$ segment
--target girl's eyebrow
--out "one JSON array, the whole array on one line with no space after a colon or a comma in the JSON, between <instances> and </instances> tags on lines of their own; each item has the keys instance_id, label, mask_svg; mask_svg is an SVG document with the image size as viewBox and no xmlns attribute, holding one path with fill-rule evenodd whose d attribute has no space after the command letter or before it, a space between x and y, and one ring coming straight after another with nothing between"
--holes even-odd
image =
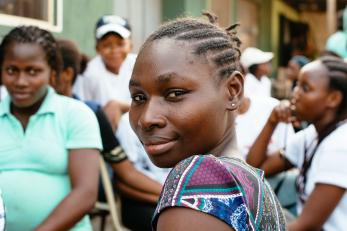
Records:
<instances>
[{"instance_id":1,"label":"girl's eyebrow","mask_svg":"<svg viewBox=\"0 0 347 231\"><path fill-rule=\"evenodd\" d=\"M171 72L167 73L157 76L155 82L159 83L157 84L162 84L167 83L174 79L180 79L184 80L187 79L183 77L174 72ZM136 80L131 79L129 83L129 87L136 87L141 86L140 82Z\"/></svg>"},{"instance_id":2,"label":"girl's eyebrow","mask_svg":"<svg viewBox=\"0 0 347 231\"><path fill-rule=\"evenodd\" d=\"M129 83L129 87L134 86L132 87L140 86L140 83L138 81L131 79L130 79Z\"/></svg>"}]
</instances>

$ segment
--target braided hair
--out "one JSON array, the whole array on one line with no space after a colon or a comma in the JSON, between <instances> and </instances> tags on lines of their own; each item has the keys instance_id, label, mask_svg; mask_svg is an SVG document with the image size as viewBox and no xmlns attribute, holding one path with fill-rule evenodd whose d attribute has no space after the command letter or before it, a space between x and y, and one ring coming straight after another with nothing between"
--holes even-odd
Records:
<instances>
[{"instance_id":1,"label":"braided hair","mask_svg":"<svg viewBox=\"0 0 347 231\"><path fill-rule=\"evenodd\" d=\"M328 71L329 85L330 89L334 89L339 91L342 93L343 97L341 104L339 106L337 113L338 113L337 117L343 116L347 111L347 63L343 60L339 58L330 56L324 56L320 58L320 60L325 67L326 67Z\"/></svg>"},{"instance_id":2,"label":"braided hair","mask_svg":"<svg viewBox=\"0 0 347 231\"><path fill-rule=\"evenodd\" d=\"M239 24L235 24L229 27L224 30L216 25L217 17L207 12L202 14L209 18L209 22L202 20L190 18L181 18L167 23L163 25L146 40L140 51L153 42L165 38L171 38L175 40L186 41L192 44L194 50L193 54L199 56L204 56L215 64L218 69L218 74L222 79L231 75L235 70L240 71L240 65L239 60L241 52L240 52L239 47L241 43L240 39L237 37L235 29Z\"/></svg>"},{"instance_id":3,"label":"braided hair","mask_svg":"<svg viewBox=\"0 0 347 231\"><path fill-rule=\"evenodd\" d=\"M324 56L319 59L323 65L327 68L327 76L329 80L329 88L340 91L342 93L343 97L342 101L338 107L336 116L334 120L329 124L326 127L318 136L317 144L313 149L312 153L308 156L308 148L305 147L305 152L303 164L299 177L297 179L296 186L299 192L304 193L305 186L307 181L307 173L312 163L315 154L319 146L326 137L327 137L346 120L347 104L347 63L340 58L331 56ZM300 199L303 203L306 200L300 196Z\"/></svg>"},{"instance_id":4,"label":"braided hair","mask_svg":"<svg viewBox=\"0 0 347 231\"><path fill-rule=\"evenodd\" d=\"M41 46L46 55L46 59L48 64L56 73L57 77L59 77L62 63L60 54L58 50L58 46L56 41L51 33L45 30L39 28L35 26L20 26L11 30L3 39L0 46L0 67L2 67L7 49L11 44L16 43L30 43L37 44Z\"/></svg>"}]
</instances>

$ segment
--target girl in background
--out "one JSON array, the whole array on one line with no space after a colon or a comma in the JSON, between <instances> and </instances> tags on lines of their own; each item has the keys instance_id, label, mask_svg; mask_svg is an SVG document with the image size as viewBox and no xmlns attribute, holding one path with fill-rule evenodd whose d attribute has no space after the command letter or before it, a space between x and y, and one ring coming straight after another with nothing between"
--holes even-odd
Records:
<instances>
[{"instance_id":1,"label":"girl in background","mask_svg":"<svg viewBox=\"0 0 347 231\"><path fill-rule=\"evenodd\" d=\"M0 187L2 191L7 213L6 222L7 229L13 231L33 230L37 231L46 230L93 230L86 213L93 208L97 194L99 150L102 148L97 121L92 111L82 103L56 94L49 84L56 85L59 80L61 68L61 58L57 44L51 33L33 26L23 26L12 29L4 38L0 46L0 61L2 82L10 95L0 103Z\"/></svg>"}]
</instances>

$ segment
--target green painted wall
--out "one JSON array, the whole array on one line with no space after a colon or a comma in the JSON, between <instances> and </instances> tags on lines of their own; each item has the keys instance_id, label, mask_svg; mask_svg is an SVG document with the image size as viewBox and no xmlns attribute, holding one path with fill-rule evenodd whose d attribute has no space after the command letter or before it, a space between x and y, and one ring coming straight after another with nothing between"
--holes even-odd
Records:
<instances>
[{"instance_id":1,"label":"green painted wall","mask_svg":"<svg viewBox=\"0 0 347 231\"><path fill-rule=\"evenodd\" d=\"M63 13L63 29L62 33L57 34L57 37L62 37L75 40L78 44L81 50L90 56L95 56L95 40L94 36L95 24L99 17L106 14L112 14L113 10L113 0L103 0L99 1L91 0L64 0Z\"/></svg>"},{"instance_id":2,"label":"green painted wall","mask_svg":"<svg viewBox=\"0 0 347 231\"><path fill-rule=\"evenodd\" d=\"M296 11L291 7L283 2L279 0L272 0L272 8L271 25L272 29L271 34L271 48L275 55L273 63L274 64L274 68L275 70L278 66L279 45L280 18L280 15L283 15L290 19L294 21L298 21L299 19L299 13Z\"/></svg>"},{"instance_id":3,"label":"green painted wall","mask_svg":"<svg viewBox=\"0 0 347 231\"><path fill-rule=\"evenodd\" d=\"M162 0L162 20L165 21L176 18L177 17L182 16L184 15L185 7L185 0L173 0L175 1L169 0Z\"/></svg>"},{"instance_id":4,"label":"green painted wall","mask_svg":"<svg viewBox=\"0 0 347 231\"><path fill-rule=\"evenodd\" d=\"M163 21L166 21L170 19L173 19L180 16L201 16L201 12L204 10L208 8L208 0L174 0L176 1L170 0L162 0L162 17Z\"/></svg>"},{"instance_id":5,"label":"green painted wall","mask_svg":"<svg viewBox=\"0 0 347 231\"><path fill-rule=\"evenodd\" d=\"M263 0L260 5L260 14L259 33L259 38L258 40L259 48L266 51L270 51L272 47L271 46L271 30L272 32L271 22L272 0Z\"/></svg>"},{"instance_id":6,"label":"green painted wall","mask_svg":"<svg viewBox=\"0 0 347 231\"><path fill-rule=\"evenodd\" d=\"M185 14L189 16L193 16L197 17L201 16L202 11L207 9L208 7L207 3L208 4L206 0L186 0L185 3Z\"/></svg>"},{"instance_id":7,"label":"green painted wall","mask_svg":"<svg viewBox=\"0 0 347 231\"><path fill-rule=\"evenodd\" d=\"M91 57L95 55L95 43L94 34L95 24L98 18L102 15L107 14L111 14L113 10L113 0L104 0L100 1L90 0L63 0L63 31L60 33L55 33L56 37L60 37L74 40L78 44L80 49L85 53ZM0 37L2 37L11 30L11 27L4 26L0 26Z\"/></svg>"}]
</instances>

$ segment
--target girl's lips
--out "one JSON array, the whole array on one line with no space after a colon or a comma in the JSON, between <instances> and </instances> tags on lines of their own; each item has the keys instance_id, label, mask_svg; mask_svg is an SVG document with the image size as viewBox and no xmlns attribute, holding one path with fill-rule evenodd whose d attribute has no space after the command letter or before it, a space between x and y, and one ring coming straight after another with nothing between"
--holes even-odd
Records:
<instances>
[{"instance_id":1,"label":"girl's lips","mask_svg":"<svg viewBox=\"0 0 347 231\"><path fill-rule=\"evenodd\" d=\"M146 151L149 155L159 155L168 151L171 149L172 149L176 142L175 140L174 140L163 143L153 144L144 144L144 147Z\"/></svg>"},{"instance_id":2,"label":"girl's lips","mask_svg":"<svg viewBox=\"0 0 347 231\"><path fill-rule=\"evenodd\" d=\"M24 100L28 98L30 98L30 94L29 93L25 93L15 92L16 93L12 93L11 96L13 98L17 100Z\"/></svg>"}]
</instances>

